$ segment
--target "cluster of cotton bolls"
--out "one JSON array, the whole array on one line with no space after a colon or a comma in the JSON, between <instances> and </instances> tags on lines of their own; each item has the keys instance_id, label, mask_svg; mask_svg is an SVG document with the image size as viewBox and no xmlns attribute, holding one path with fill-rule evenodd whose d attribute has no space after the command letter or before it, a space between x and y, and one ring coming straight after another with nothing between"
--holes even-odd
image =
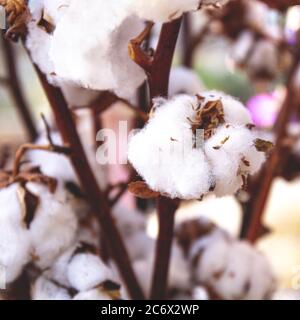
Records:
<instances>
[{"instance_id":1,"label":"cluster of cotton bolls","mask_svg":"<svg viewBox=\"0 0 300 320\"><path fill-rule=\"evenodd\" d=\"M146 3L134 0L93 1L93 2L77 0L41 0L37 1L31 0L29 2L32 18L28 24L28 33L26 44L34 61L47 76L50 82L61 86L68 91L77 89L82 87L88 89L85 93L84 103L96 94L98 90L109 90L124 98L130 98L134 95L135 91L143 82L146 76L143 70L132 61L128 54L127 47L130 40L138 35L144 28L144 20L151 20L158 22L166 22L181 16L184 12L197 9L202 5L221 5L228 1L222 0L211 0L207 1L191 0L187 1L177 0L170 6L168 1L151 0Z\"/></svg>"},{"instance_id":2,"label":"cluster of cotton bolls","mask_svg":"<svg viewBox=\"0 0 300 320\"><path fill-rule=\"evenodd\" d=\"M36 279L32 287L31 294L33 300L112 300L121 298L120 285L116 282L116 277L112 271L96 254L95 249L88 244L80 243L72 247L59 257L52 266Z\"/></svg>"},{"instance_id":3,"label":"cluster of cotton bolls","mask_svg":"<svg viewBox=\"0 0 300 320\"><path fill-rule=\"evenodd\" d=\"M7 272L7 283L13 282L21 273L24 267L30 262L42 269L48 268L62 252L68 248L73 243L77 233L77 218L72 208L68 202L67 195L63 188L58 187L54 193L50 192L47 187L36 183L28 183L25 190L18 182L0 190L1 213L0 254L0 264L6 268ZM38 197L38 203L35 210L26 208L26 197L30 196L34 197Z\"/></svg>"},{"instance_id":4,"label":"cluster of cotton bolls","mask_svg":"<svg viewBox=\"0 0 300 320\"><path fill-rule=\"evenodd\" d=\"M273 274L270 266L266 258L248 243L243 241L239 241L233 238L226 232L207 220L203 218L185 221L178 226L176 232L176 239L178 244L182 249L190 263L191 269L191 281L196 286L202 286L206 288L209 293L211 298L215 298L229 300L252 300L269 299L276 287Z\"/></svg>"},{"instance_id":5,"label":"cluster of cotton bolls","mask_svg":"<svg viewBox=\"0 0 300 320\"><path fill-rule=\"evenodd\" d=\"M228 31L228 35L234 41L230 56L235 65L244 68L251 78L256 79L272 79L277 75L279 68L285 68L289 63L288 54L283 50L279 50L277 43L283 38L283 31L280 24L279 13L277 19L271 21L270 14L274 19L274 14L268 6L258 1L234 1L229 4L230 7L229 14L234 16L230 16L231 21L239 21L238 26L224 17L223 25L224 31ZM236 5L237 9L233 10ZM264 59L267 55L268 59Z\"/></svg>"},{"instance_id":6,"label":"cluster of cotton bolls","mask_svg":"<svg viewBox=\"0 0 300 320\"><path fill-rule=\"evenodd\" d=\"M256 143L257 137L252 125L250 116L243 104L231 97L219 92L207 91L196 96L182 95L176 96L169 100L156 99L152 116L144 128L129 140L128 157L130 162L152 190L162 193L172 198L191 199L200 199L211 191L218 196L222 196L236 193L244 184L247 176L256 173L260 168L265 159L265 153L257 150Z\"/></svg>"}]
</instances>

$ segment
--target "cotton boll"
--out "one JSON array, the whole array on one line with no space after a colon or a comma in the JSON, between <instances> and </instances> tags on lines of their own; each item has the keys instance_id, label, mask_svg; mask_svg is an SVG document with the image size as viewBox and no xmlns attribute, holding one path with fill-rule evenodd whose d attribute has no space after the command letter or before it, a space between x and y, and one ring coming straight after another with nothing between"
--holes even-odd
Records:
<instances>
[{"instance_id":1,"label":"cotton boll","mask_svg":"<svg viewBox=\"0 0 300 320\"><path fill-rule=\"evenodd\" d=\"M50 49L52 44L53 36L51 33L47 32L44 27L38 25L42 18L55 27L57 23L65 13L71 0L36 1L30 0L29 3L29 8L32 18L27 25L28 31L25 44L30 53L32 59L38 66L42 72L46 75L49 82L54 85L58 85L64 82L54 71L53 63L49 55Z\"/></svg>"},{"instance_id":2,"label":"cotton boll","mask_svg":"<svg viewBox=\"0 0 300 320\"><path fill-rule=\"evenodd\" d=\"M60 80L54 73L54 67L52 62L49 57L49 53L51 45L52 37L44 30L36 25L36 20L28 22L27 27L28 31L25 44L30 53L32 60L47 77L47 80L52 84L57 85Z\"/></svg>"},{"instance_id":3,"label":"cotton boll","mask_svg":"<svg viewBox=\"0 0 300 320\"><path fill-rule=\"evenodd\" d=\"M210 187L209 167L205 160L202 149L192 149L193 139L193 135L187 118L192 118L194 113L193 108L194 98L184 95L175 98L157 107L154 115L144 129L133 137L129 141L128 156L129 160L151 188L154 190L169 194L172 198L179 197L188 199L193 198L200 198ZM189 178L191 183L183 184L185 175ZM191 164L191 159L194 160Z\"/></svg>"},{"instance_id":4,"label":"cotton boll","mask_svg":"<svg viewBox=\"0 0 300 320\"><path fill-rule=\"evenodd\" d=\"M217 196L221 196L234 193L243 186L244 181L248 174L254 174L259 170L265 158L263 154L258 152L254 146L256 137L255 133L248 128L251 123L250 113L238 100L219 92L210 91L201 93L195 97L184 95L175 96L172 100L155 99L153 115L144 128L130 139L128 150L128 159L143 178L151 189L167 195L172 198L193 199L199 199L210 191L214 191Z\"/></svg>"},{"instance_id":5,"label":"cotton boll","mask_svg":"<svg viewBox=\"0 0 300 320\"><path fill-rule=\"evenodd\" d=\"M71 300L71 296L65 288L61 287L53 282L42 276L41 275L34 283L31 290L31 296L32 300Z\"/></svg>"},{"instance_id":6,"label":"cotton boll","mask_svg":"<svg viewBox=\"0 0 300 320\"><path fill-rule=\"evenodd\" d=\"M51 194L46 187L33 183L27 185L29 191L40 197L40 202L35 214L33 221L31 222L29 230L33 255L35 258L35 264L43 269L49 267L62 252L68 248L74 243L77 230L77 219L71 206L67 201L67 196L65 190L61 187L58 188L54 194Z\"/></svg>"},{"instance_id":7,"label":"cotton boll","mask_svg":"<svg viewBox=\"0 0 300 320\"><path fill-rule=\"evenodd\" d=\"M86 291L94 288L102 283L107 280L113 278L113 275L110 269L102 262L100 258L95 255L88 253L79 253L74 256L71 260L68 266L67 274L69 282L71 286L79 291Z\"/></svg>"},{"instance_id":8,"label":"cotton boll","mask_svg":"<svg viewBox=\"0 0 300 320\"><path fill-rule=\"evenodd\" d=\"M127 0L117 1L85 2L78 0L73 0L66 13L57 25L53 36L53 40L50 51L50 56L53 61L55 73L67 80L74 82L86 88L98 90L110 90L123 97L131 97L139 86L144 81L145 77L144 71L131 60L128 54L127 47L130 40L139 34L143 30L144 26L142 22L137 18L131 15L128 6Z\"/></svg>"},{"instance_id":9,"label":"cotton boll","mask_svg":"<svg viewBox=\"0 0 300 320\"><path fill-rule=\"evenodd\" d=\"M61 180L67 182L69 181L78 182L76 175L69 159L66 155L64 155L52 152L36 150L27 152L28 159L33 166L39 166L43 174L51 177L60 179ZM54 144L62 146L63 142L59 133L57 132L52 132L51 137ZM44 132L37 140L35 143L37 145L45 145L50 144Z\"/></svg>"},{"instance_id":10,"label":"cotton boll","mask_svg":"<svg viewBox=\"0 0 300 320\"><path fill-rule=\"evenodd\" d=\"M204 86L197 73L192 70L182 66L178 66L180 67L173 67L171 70L169 88L169 96L172 97L178 94L180 94L184 93L193 95L204 90Z\"/></svg>"},{"instance_id":11,"label":"cotton boll","mask_svg":"<svg viewBox=\"0 0 300 320\"><path fill-rule=\"evenodd\" d=\"M65 287L69 287L71 286L69 282L67 272L69 263L73 257L74 253L78 246L78 244L72 246L59 256L55 261L50 268L44 271L44 276L48 279L50 279L59 284Z\"/></svg>"},{"instance_id":12,"label":"cotton boll","mask_svg":"<svg viewBox=\"0 0 300 320\"><path fill-rule=\"evenodd\" d=\"M136 14L140 17L146 20L150 20L156 22L167 22L177 18L181 16L185 12L193 10L197 10L200 4L201 0L176 0L171 3L167 0L151 0L147 2L148 3L138 0L130 0L131 3Z\"/></svg>"},{"instance_id":13,"label":"cotton boll","mask_svg":"<svg viewBox=\"0 0 300 320\"><path fill-rule=\"evenodd\" d=\"M0 265L5 267L6 275L6 282L9 283L13 282L21 273L24 267L30 260L30 241L28 231L23 220L24 219L21 207L20 201L18 198L18 189L21 187L17 184L14 184L4 189L0 190L0 206L1 210L0 219Z\"/></svg>"},{"instance_id":14,"label":"cotton boll","mask_svg":"<svg viewBox=\"0 0 300 320\"><path fill-rule=\"evenodd\" d=\"M181 246L185 243L189 235L191 243L190 249L188 249L188 255L193 273L193 279L196 284L208 288L209 292L213 293L219 298L228 300L253 299L265 299L269 298L275 286L273 273L268 262L265 257L249 244L243 241L239 241L232 237L226 232L211 224L208 229L206 221L198 220L190 220L189 222L185 222L176 235ZM185 242L181 241L185 238ZM190 228L184 227L184 225Z\"/></svg>"}]
</instances>

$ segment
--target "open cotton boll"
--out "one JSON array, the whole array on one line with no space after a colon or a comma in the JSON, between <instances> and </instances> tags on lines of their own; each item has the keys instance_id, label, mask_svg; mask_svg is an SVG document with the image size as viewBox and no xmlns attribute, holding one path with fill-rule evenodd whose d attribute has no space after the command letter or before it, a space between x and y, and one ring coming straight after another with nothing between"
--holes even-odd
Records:
<instances>
[{"instance_id":1,"label":"open cotton boll","mask_svg":"<svg viewBox=\"0 0 300 320\"><path fill-rule=\"evenodd\" d=\"M155 99L153 115L144 128L130 139L128 150L128 158L137 171L152 190L165 194L172 198L193 199L198 199L211 191L220 196L234 193L244 185L245 179L249 174L253 174L257 172L265 159L264 154L257 151L255 147L256 134L251 129L251 121L250 114L240 102L233 98L217 91L207 91L196 96L182 95L176 96L169 100Z\"/></svg>"},{"instance_id":2,"label":"open cotton boll","mask_svg":"<svg viewBox=\"0 0 300 320\"><path fill-rule=\"evenodd\" d=\"M33 150L27 153L28 159L33 166L39 166L43 174L55 178L57 178L63 181L68 182L68 181L77 182L77 178L73 168L70 161L68 157L64 155L52 152L38 150L38 151ZM51 135L52 140L55 145L63 145L63 142L59 133L57 132L52 132ZM35 143L37 145L45 145L50 144L48 140L45 133L42 133Z\"/></svg>"},{"instance_id":3,"label":"open cotton boll","mask_svg":"<svg viewBox=\"0 0 300 320\"><path fill-rule=\"evenodd\" d=\"M34 300L71 300L71 296L70 295L66 289L49 280L43 276L40 276L34 283L31 289L31 299Z\"/></svg>"},{"instance_id":4,"label":"open cotton boll","mask_svg":"<svg viewBox=\"0 0 300 320\"><path fill-rule=\"evenodd\" d=\"M127 48L129 41L140 33L144 29L144 24L136 17L130 14L128 6L127 0L117 1L97 1L87 2L79 0L73 0L64 16L57 25L53 35L53 39L50 51L50 57L54 64L54 72L66 80L74 82L83 87L98 90L109 90L114 91L117 95L128 98L132 96L137 88L141 85L145 78L145 72L130 59Z\"/></svg>"},{"instance_id":5,"label":"open cotton boll","mask_svg":"<svg viewBox=\"0 0 300 320\"><path fill-rule=\"evenodd\" d=\"M48 279L50 279L56 283L65 287L69 287L71 286L69 282L67 273L68 267L68 265L72 258L76 249L77 249L78 245L79 244L74 244L76 245L72 246L60 255L55 261L50 268L45 270L43 274Z\"/></svg>"},{"instance_id":6,"label":"open cotton boll","mask_svg":"<svg viewBox=\"0 0 300 320\"><path fill-rule=\"evenodd\" d=\"M21 187L17 184L14 184L4 189L0 190L0 244L0 265L5 268L6 276L6 282L9 283L13 282L21 273L24 267L30 260L30 241L28 231L26 228L22 211L21 204L18 198L18 188Z\"/></svg>"},{"instance_id":7,"label":"open cotton boll","mask_svg":"<svg viewBox=\"0 0 300 320\"><path fill-rule=\"evenodd\" d=\"M93 254L87 253L79 253L74 256L69 263L67 271L67 274L70 285L74 288L79 291L85 291L90 290L98 286L102 283L106 281L114 278L112 271L103 263L99 257Z\"/></svg>"},{"instance_id":8,"label":"open cotton boll","mask_svg":"<svg viewBox=\"0 0 300 320\"><path fill-rule=\"evenodd\" d=\"M41 25L41 20L47 21L51 26L55 27L58 22L65 13L71 0L43 0L45 1L39 0L35 1L31 0L28 3L31 17L27 25L28 30L25 44L30 53L32 59L46 76L49 82L54 85L60 85L65 81L55 73L53 63L49 55L53 37L52 33L46 30L47 28Z\"/></svg>"},{"instance_id":9,"label":"open cotton boll","mask_svg":"<svg viewBox=\"0 0 300 320\"><path fill-rule=\"evenodd\" d=\"M131 2L133 9L137 15L143 19L152 21L157 22L167 22L180 17L185 12L193 10L197 10L202 0L174 0L171 5L169 0L150 0L146 2L139 0L128 0Z\"/></svg>"},{"instance_id":10,"label":"open cotton boll","mask_svg":"<svg viewBox=\"0 0 300 320\"><path fill-rule=\"evenodd\" d=\"M233 300L242 299L265 299L270 298L271 294L275 287L273 273L267 259L248 243L234 239L228 233L212 224L207 224L206 220L196 219L185 221L180 225L176 234L177 239L184 250L187 250L187 255L190 261L195 284L206 287L218 297L221 299Z\"/></svg>"},{"instance_id":11,"label":"open cotton boll","mask_svg":"<svg viewBox=\"0 0 300 320\"><path fill-rule=\"evenodd\" d=\"M74 212L67 200L67 195L65 191L62 187L59 187L54 194L50 193L46 187L33 183L27 185L29 191L36 195L40 198L40 202L29 228L30 237L31 241L32 251L36 265L43 269L51 266L58 256L74 243L77 231L78 222Z\"/></svg>"},{"instance_id":12,"label":"open cotton boll","mask_svg":"<svg viewBox=\"0 0 300 320\"><path fill-rule=\"evenodd\" d=\"M204 154L202 148L196 149L192 149L193 137L187 117L192 118L194 112L192 106L195 101L193 97L182 95L164 103L156 108L154 115L143 130L130 139L128 151L128 158L138 172L153 190L165 193L174 198L177 197L189 199L198 198L209 190L210 186L210 178L209 174L210 168L204 158Z\"/></svg>"},{"instance_id":13,"label":"open cotton boll","mask_svg":"<svg viewBox=\"0 0 300 320\"><path fill-rule=\"evenodd\" d=\"M169 96L172 97L178 94L183 94L181 93L189 94L193 95L204 90L204 85L200 79L196 72L191 69L181 66L177 67L173 67L171 70L169 88Z\"/></svg>"}]
</instances>

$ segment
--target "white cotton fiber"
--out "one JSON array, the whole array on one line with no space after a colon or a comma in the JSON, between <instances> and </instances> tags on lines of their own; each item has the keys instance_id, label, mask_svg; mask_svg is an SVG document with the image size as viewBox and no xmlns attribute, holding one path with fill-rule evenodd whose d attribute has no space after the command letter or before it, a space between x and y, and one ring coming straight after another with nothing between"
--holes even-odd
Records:
<instances>
[{"instance_id":1,"label":"white cotton fiber","mask_svg":"<svg viewBox=\"0 0 300 320\"><path fill-rule=\"evenodd\" d=\"M33 166L39 166L43 174L51 177L61 179L59 180L67 182L67 181L78 182L76 175L69 159L66 155L60 154L53 152L44 151L38 150L34 150L27 153L28 159ZM59 146L63 146L63 142L59 133L57 132L52 132L51 137L54 144ZM35 143L37 145L48 145L49 143L45 133L42 133Z\"/></svg>"},{"instance_id":2,"label":"white cotton fiber","mask_svg":"<svg viewBox=\"0 0 300 320\"><path fill-rule=\"evenodd\" d=\"M155 101L153 116L142 130L130 139L128 153L129 160L151 189L167 195L172 198L193 199L199 199L210 191L215 191L216 196L221 196L235 193L243 186L244 180L248 175L256 173L260 168L265 158L264 154L257 151L254 145L256 134L248 126L251 122L250 115L242 103L231 97L215 91L201 92L198 97L185 95L176 96L169 100L159 99ZM195 133L191 126L197 119L197 110L201 110L218 101L222 105L222 111L221 120L215 125L209 122L213 127L210 132L205 126L205 140L201 130L197 137L197 144L195 144ZM200 130L204 128L195 126Z\"/></svg>"},{"instance_id":3,"label":"white cotton fiber","mask_svg":"<svg viewBox=\"0 0 300 320\"><path fill-rule=\"evenodd\" d=\"M191 246L188 251L188 255L191 265L194 282L209 289L209 291L214 293L218 298L228 300L258 300L270 298L275 286L273 273L269 264L266 258L247 242L235 239L223 230L215 226L208 230L201 220L192 220L189 222L191 234L185 233L185 240L190 235ZM196 230L207 230L207 232L197 235Z\"/></svg>"},{"instance_id":4,"label":"white cotton fiber","mask_svg":"<svg viewBox=\"0 0 300 320\"><path fill-rule=\"evenodd\" d=\"M71 300L71 297L66 289L49 280L43 276L40 276L34 283L31 289L31 296L32 300Z\"/></svg>"},{"instance_id":5,"label":"white cotton fiber","mask_svg":"<svg viewBox=\"0 0 300 320\"><path fill-rule=\"evenodd\" d=\"M169 86L169 96L172 97L178 94L184 94L182 93L194 95L198 93L199 92L204 90L204 85L200 79L197 73L191 69L181 66L177 66L179 67L173 67L171 70Z\"/></svg>"},{"instance_id":6,"label":"white cotton fiber","mask_svg":"<svg viewBox=\"0 0 300 320\"><path fill-rule=\"evenodd\" d=\"M146 2L141 0L128 0L131 2L133 9L139 17L146 20L150 20L156 22L167 22L180 17L185 12L193 10L197 10L200 4L201 0L173 0L171 4L169 0L150 0Z\"/></svg>"},{"instance_id":7,"label":"white cotton fiber","mask_svg":"<svg viewBox=\"0 0 300 320\"><path fill-rule=\"evenodd\" d=\"M79 291L85 291L90 290L98 286L105 281L113 278L112 271L102 262L100 258L93 254L87 253L78 253L70 260L67 271L67 274L70 285L74 288Z\"/></svg>"},{"instance_id":8,"label":"white cotton fiber","mask_svg":"<svg viewBox=\"0 0 300 320\"><path fill-rule=\"evenodd\" d=\"M33 221L31 222L29 230L32 250L36 265L43 269L50 267L60 254L61 254L74 243L77 230L77 219L73 210L67 199L67 195L65 191L62 187L58 187L54 194L50 193L46 187L31 182L28 186L28 190L40 198L40 202L35 214Z\"/></svg>"},{"instance_id":9,"label":"white cotton fiber","mask_svg":"<svg viewBox=\"0 0 300 320\"><path fill-rule=\"evenodd\" d=\"M21 187L17 184L13 184L7 188L0 190L0 261L0 265L6 268L6 279L7 283L13 282L21 273L24 267L30 260L30 241L28 231L26 228L20 202L18 198L18 189Z\"/></svg>"},{"instance_id":10,"label":"white cotton fiber","mask_svg":"<svg viewBox=\"0 0 300 320\"><path fill-rule=\"evenodd\" d=\"M141 32L144 27L142 21L130 14L126 0L100 1L93 1L87 2L79 0L73 0L66 13L57 25L53 35L53 39L50 51L50 57L54 64L54 71L60 76L65 79L76 83L84 87L99 90L110 90L115 92L122 97L130 97L138 87L145 79L144 71L132 61L129 56L127 47L130 40Z\"/></svg>"}]
</instances>

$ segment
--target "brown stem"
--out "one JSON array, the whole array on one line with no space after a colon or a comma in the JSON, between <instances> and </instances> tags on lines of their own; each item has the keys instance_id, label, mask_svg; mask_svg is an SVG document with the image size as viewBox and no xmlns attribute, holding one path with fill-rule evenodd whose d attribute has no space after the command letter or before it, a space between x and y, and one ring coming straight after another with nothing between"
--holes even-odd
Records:
<instances>
[{"instance_id":1,"label":"brown stem","mask_svg":"<svg viewBox=\"0 0 300 320\"><path fill-rule=\"evenodd\" d=\"M171 254L175 221L175 214L177 210L179 205L179 201L163 197L159 197L157 201L157 208L159 224L159 231L156 248L155 258L154 269L150 299L153 300L162 300L166 298L167 293L167 289L169 269Z\"/></svg>"},{"instance_id":2,"label":"brown stem","mask_svg":"<svg viewBox=\"0 0 300 320\"><path fill-rule=\"evenodd\" d=\"M3 39L3 51L6 65L8 72L8 79L4 82L7 84L13 99L14 99L15 105L20 115L22 121L27 131L28 137L30 141L34 141L38 135L37 132L32 115L29 110L28 106L23 95L16 68L16 63L15 54L13 48L11 44L8 40Z\"/></svg>"},{"instance_id":3,"label":"brown stem","mask_svg":"<svg viewBox=\"0 0 300 320\"><path fill-rule=\"evenodd\" d=\"M165 23L162 28L157 48L153 57L147 56L137 44L141 44L149 31L149 28L129 44L132 59L146 71L150 91L151 105L154 98L159 96L164 97L168 96L169 79L171 67L182 20L181 18L168 23ZM166 295L169 264L174 227L174 221L175 213L178 207L178 201L169 199L164 197L159 197L157 201L157 211L159 222L159 233L156 248L156 253L154 269L152 286L150 295L151 299L164 299Z\"/></svg>"},{"instance_id":4,"label":"brown stem","mask_svg":"<svg viewBox=\"0 0 300 320\"><path fill-rule=\"evenodd\" d=\"M282 154L284 147L284 143L287 133L287 127L290 119L295 107L295 97L292 80L297 68L298 63L295 63L292 69L287 86L288 90L287 95L283 104L277 124L277 137L275 146L268 160L261 171L259 176L252 187L254 191L251 200L247 205L250 209L249 215L250 223L247 231L246 232L246 239L251 242L255 242L260 235L263 229L261 222L264 211L271 187L273 181L282 163Z\"/></svg>"},{"instance_id":5,"label":"brown stem","mask_svg":"<svg viewBox=\"0 0 300 320\"><path fill-rule=\"evenodd\" d=\"M55 117L58 128L62 136L64 142L71 147L72 151L70 159L81 183L82 188L85 192L86 197L91 207L95 213L103 231L106 235L107 244L109 245L110 255L114 260L122 277L130 295L134 299L144 299L143 293L134 274L129 257L121 237L112 217L108 201L99 187L97 182L88 162L70 111L61 92L61 90L50 85L46 80L44 75L37 69L38 74Z\"/></svg>"}]
</instances>

